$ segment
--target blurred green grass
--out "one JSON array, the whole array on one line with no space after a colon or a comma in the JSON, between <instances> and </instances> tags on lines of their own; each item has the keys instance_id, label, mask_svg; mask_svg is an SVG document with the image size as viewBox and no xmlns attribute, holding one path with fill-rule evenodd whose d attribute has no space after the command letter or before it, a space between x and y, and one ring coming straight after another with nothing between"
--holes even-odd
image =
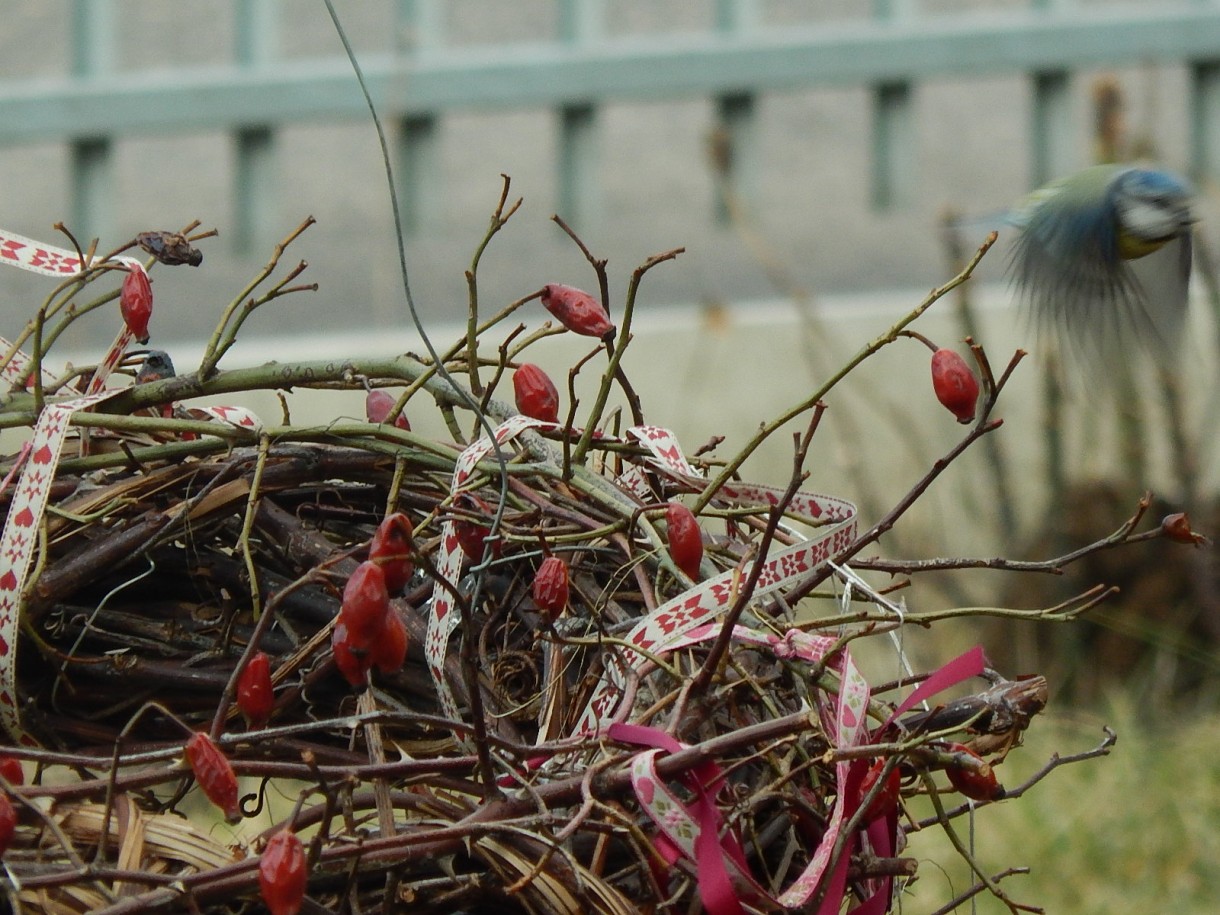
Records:
<instances>
[{"instance_id":1,"label":"blurred green grass","mask_svg":"<svg viewBox=\"0 0 1220 915\"><path fill-rule=\"evenodd\" d=\"M1118 740L1108 757L1062 766L1022 796L976 811L972 836L976 859L989 875L1015 866L1029 866L1031 874L1008 877L1001 885L1014 900L1043 908L1046 912L1085 915L1171 911L1178 915L1215 913L1220 890L1220 713L1173 712L1154 722L1140 717L1135 702L1124 696L1111 701L1103 712L1055 714L1052 709L1035 719L1022 746L997 771L1006 787L1017 787L1057 752L1064 757L1099 745L1106 724L1118 731ZM943 832L936 827L912 835L905 854L920 859L919 878L903 897L902 912L932 913L972 885L972 875ZM976 897L974 910L985 915L1010 911L986 891ZM970 825L965 817L953 822L964 841L970 842ZM931 811L923 798L910 807L918 817ZM971 901L954 911L971 912Z\"/></svg>"}]
</instances>

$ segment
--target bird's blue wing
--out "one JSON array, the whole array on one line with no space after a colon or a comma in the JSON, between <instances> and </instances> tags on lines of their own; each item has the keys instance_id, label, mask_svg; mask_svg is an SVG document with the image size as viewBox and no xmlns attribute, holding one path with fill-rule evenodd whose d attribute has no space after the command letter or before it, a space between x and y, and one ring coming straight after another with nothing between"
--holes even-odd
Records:
<instances>
[{"instance_id":1,"label":"bird's blue wing","mask_svg":"<svg viewBox=\"0 0 1220 915\"><path fill-rule=\"evenodd\" d=\"M1190 239L1185 235L1144 258L1131 262L1120 257L1118 239L1118 213L1114 197L1115 180L1124 170L1097 166L1045 190L1024 209L1022 233L1014 244L1008 272L1037 328L1059 337L1067 348L1097 359L1121 358L1132 338L1163 355L1177 337L1185 310L1190 264Z\"/></svg>"}]
</instances>

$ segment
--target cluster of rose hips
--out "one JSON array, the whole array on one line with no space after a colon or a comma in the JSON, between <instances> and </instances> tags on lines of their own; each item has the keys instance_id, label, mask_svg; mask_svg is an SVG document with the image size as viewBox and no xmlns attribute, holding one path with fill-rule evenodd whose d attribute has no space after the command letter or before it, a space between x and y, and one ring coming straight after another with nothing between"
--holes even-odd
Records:
<instances>
[{"instance_id":1,"label":"cluster of rose hips","mask_svg":"<svg viewBox=\"0 0 1220 915\"><path fill-rule=\"evenodd\" d=\"M363 686L372 667L386 674L398 670L406 659L407 637L404 623L390 602L391 595L400 593L412 577L412 526L405 514L395 512L382 521L371 540L368 559L357 567L347 582L332 637L335 665L353 686ZM263 901L274 915L295 915L300 909L308 880L303 844L291 828L285 827L269 839L260 856L259 877ZM241 817L236 774L229 760L206 732L195 732L187 742L183 752L195 778L205 795L232 821ZM264 727L274 709L274 695L268 656L260 651L251 656L237 683L237 705L251 727ZM0 840L4 832L3 805L0 801Z\"/></svg>"},{"instance_id":2,"label":"cluster of rose hips","mask_svg":"<svg viewBox=\"0 0 1220 915\"><path fill-rule=\"evenodd\" d=\"M359 565L346 584L339 613L332 635L332 645L336 666L353 687L363 686L371 669L375 667L384 675L401 669L406 656L407 636L404 621L391 604L391 595L398 595L410 580L414 567L411 557L413 525L404 513L393 513L383 520L372 538L368 559Z\"/></svg>"}]
</instances>

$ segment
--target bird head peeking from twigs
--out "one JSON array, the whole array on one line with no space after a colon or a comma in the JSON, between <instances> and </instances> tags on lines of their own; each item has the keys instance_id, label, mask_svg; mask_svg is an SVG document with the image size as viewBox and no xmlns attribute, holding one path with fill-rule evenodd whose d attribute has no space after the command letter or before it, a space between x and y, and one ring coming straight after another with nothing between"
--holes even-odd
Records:
<instances>
[{"instance_id":1,"label":"bird head peeking from twigs","mask_svg":"<svg viewBox=\"0 0 1220 915\"><path fill-rule=\"evenodd\" d=\"M175 377L176 373L171 359L166 352L159 350L149 350L142 354L143 358L135 378L135 384L142 384L164 379Z\"/></svg>"},{"instance_id":2,"label":"bird head peeking from twigs","mask_svg":"<svg viewBox=\"0 0 1220 915\"><path fill-rule=\"evenodd\" d=\"M1142 350L1164 365L1171 365L1181 338L1186 315L1192 258L1193 190L1188 182L1166 171L1127 165L1101 165L1088 168L1036 191L1009 218L1022 231L1013 248L1008 272L1034 325L1056 337L1067 354L1083 356L1086 362L1103 367L1113 359L1127 359Z\"/></svg>"}]
</instances>

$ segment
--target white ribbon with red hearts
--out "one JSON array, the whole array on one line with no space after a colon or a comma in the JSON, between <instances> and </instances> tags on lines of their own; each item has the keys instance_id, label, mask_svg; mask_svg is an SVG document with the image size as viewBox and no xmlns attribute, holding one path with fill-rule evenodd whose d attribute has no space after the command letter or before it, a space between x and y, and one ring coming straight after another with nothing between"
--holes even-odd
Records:
<instances>
[{"instance_id":1,"label":"white ribbon with red hearts","mask_svg":"<svg viewBox=\"0 0 1220 915\"><path fill-rule=\"evenodd\" d=\"M0 348L6 352L12 350L13 354L6 364L0 367L0 381L6 389L23 385L30 377L32 369L32 360L23 352L15 348L15 344L0 336ZM53 375L43 366L42 375L44 384L54 381Z\"/></svg>"},{"instance_id":2,"label":"white ribbon with red hearts","mask_svg":"<svg viewBox=\"0 0 1220 915\"><path fill-rule=\"evenodd\" d=\"M853 763L843 759L836 763L835 804L815 852L803 872L775 899L751 876L732 829L725 829L714 799L724 781L715 760L704 760L682 777L696 798L692 805L681 800L658 775L656 765L661 752L675 752L683 747L666 733L651 727L613 723L605 730L608 737L621 743L655 747L632 758L632 780L637 799L665 841L657 849L686 857L695 865L701 900L712 915L736 915L744 911L740 901L768 901L785 909L806 910L821 885L825 887L818 915L838 915L845 892L847 868L857 836L840 843L841 833L860 801L858 782L853 793L850 775ZM782 637L737 626L732 633L735 641L771 651L778 658L799 658L812 664L825 663L839 674L837 695L823 700L818 710L833 750L850 749L884 733L903 712L943 690L983 672L987 662L980 647L970 649L932 673L903 700L870 736L866 727L870 688L841 641L792 629ZM892 854L897 831L895 816L866 825L873 852L883 857ZM884 877L867 887L871 894L855 911L875 915L888 911L892 880ZM695 627L669 645L673 651L718 637L720 626L714 623ZM842 851L833 869L828 872L836 846Z\"/></svg>"},{"instance_id":3,"label":"white ribbon with red hearts","mask_svg":"<svg viewBox=\"0 0 1220 915\"><path fill-rule=\"evenodd\" d=\"M640 668L648 663L648 656L670 651L686 632L722 613L734 599L743 576L739 570L732 569L704 581L662 605L634 626L624 640L639 651L626 663L617 655L608 655L605 675L593 694L576 727L577 733L593 733L610 721L623 692L627 664ZM834 497L800 491L791 499L787 511L823 527L817 535L766 557L752 597L757 600L791 585L823 566L830 557L853 543L856 533L856 507L849 502ZM674 434L655 425L629 428L628 433L650 449L655 467L689 479L697 474L683 456ZM721 488L718 498L744 505L778 505L786 493L782 489L754 484L729 483Z\"/></svg>"},{"instance_id":4,"label":"white ribbon with red hearts","mask_svg":"<svg viewBox=\"0 0 1220 915\"><path fill-rule=\"evenodd\" d=\"M455 720L459 718L458 706L444 674L444 665L448 649L448 639L459 622L452 590L458 588L463 554L456 533L456 523L451 517L442 524L441 540L436 562L437 579L434 588L425 640L425 657L444 713ZM462 492L478 463L492 453L495 447L503 445L527 429L551 425L522 415L515 415L494 429L494 440L484 436L462 451L456 461L450 491L455 495Z\"/></svg>"},{"instance_id":5,"label":"white ribbon with red hearts","mask_svg":"<svg viewBox=\"0 0 1220 915\"><path fill-rule=\"evenodd\" d=\"M38 540L38 533L72 414L112 396L117 392L102 390L106 379L121 360L133 338L124 327L101 361L82 396L42 407L0 536L0 725L15 740L25 745L37 745L36 739L21 725L16 660L22 597ZM80 273L84 265L78 253L46 244L0 229L0 264L61 279ZM0 378L7 386L22 384L29 376L33 361L8 341L0 337L0 347L15 352L0 372ZM135 258L117 257L112 260L130 269L144 270L143 264Z\"/></svg>"},{"instance_id":6,"label":"white ribbon with red hearts","mask_svg":"<svg viewBox=\"0 0 1220 915\"><path fill-rule=\"evenodd\" d=\"M770 899L770 894L756 882L731 846L723 847L730 833L720 838L719 817L697 816L659 780L655 767L657 749L636 756L632 769L633 786L644 810L671 843L696 864L702 880L711 863L722 867L737 897ZM829 661L840 676L839 690L832 707L824 706L819 709L827 735L832 735L835 749L845 749L860 745L868 735L865 726L870 689L848 652L838 640L790 629L783 638L735 625L733 640L772 651L778 657L798 657L810 663L824 662L834 649L841 648ZM836 801L823 838L806 868L776 901L785 908L800 908L808 903L823 877L849 811L846 787L850 762L842 761L836 765ZM720 626L706 623L671 641L667 650L679 650L717 637ZM735 901L721 897L718 904L708 908L735 910ZM716 836L714 849L701 841L707 831ZM620 740L614 726L610 726L609 736Z\"/></svg>"},{"instance_id":7,"label":"white ribbon with red hearts","mask_svg":"<svg viewBox=\"0 0 1220 915\"><path fill-rule=\"evenodd\" d=\"M22 598L30 565L37 545L39 530L72 414L114 395L115 391L102 391L65 402L46 405L40 415L31 444L31 451L19 477L0 539L0 724L13 739L26 746L36 746L38 742L21 724L17 680L17 646Z\"/></svg>"},{"instance_id":8,"label":"white ribbon with red hearts","mask_svg":"<svg viewBox=\"0 0 1220 915\"><path fill-rule=\"evenodd\" d=\"M27 271L58 278L66 278L82 271L82 258L75 252L45 244L6 230L0 230L0 263L14 266ZM116 257L114 261L124 263L137 262L134 258Z\"/></svg>"},{"instance_id":9,"label":"white ribbon with red hearts","mask_svg":"<svg viewBox=\"0 0 1220 915\"><path fill-rule=\"evenodd\" d=\"M632 629L625 641L641 650L626 663L615 654L608 657L606 672L577 724L577 733L592 733L609 721L622 695L627 663L642 667L649 654L669 652L685 633L723 611L734 598L741 579L739 570L729 570L701 583L660 606ZM815 536L765 558L754 595L762 598L802 579L855 539L855 507L851 503L832 497L799 491L789 504L790 512L824 528ZM434 587L425 642L425 655L444 714L456 718L460 712L444 674L449 638L458 622L452 589L458 587L462 555L453 519L443 523L436 565L438 580ZM648 448L654 468L688 480L699 475L685 458L674 433L660 427L643 425L630 428L627 433ZM476 465L493 451L493 440L484 436L463 450L456 462L450 490L455 496L465 488ZM732 483L722 486L719 498L742 504L778 505L785 491L774 487ZM554 426L517 414L494 429L495 443L501 446L527 429ZM642 471L632 466L618 481L625 489L643 495L646 486Z\"/></svg>"},{"instance_id":10,"label":"white ribbon with red hearts","mask_svg":"<svg viewBox=\"0 0 1220 915\"><path fill-rule=\"evenodd\" d=\"M44 406L34 430L26 462L22 468L0 538L0 725L13 739L24 745L37 745L36 739L21 725L16 658L22 596L38 539L37 535L72 414L114 395L102 390L106 378L122 358L133 337L124 328L105 355L89 383L84 396ZM0 229L0 264L62 279L82 272L82 258L75 252L38 242ZM0 372L0 379L8 386L21 384L28 378L34 361L17 349ZM135 258L120 257L113 259L131 269L145 269ZM0 348L14 350L13 344L0 337Z\"/></svg>"}]
</instances>

